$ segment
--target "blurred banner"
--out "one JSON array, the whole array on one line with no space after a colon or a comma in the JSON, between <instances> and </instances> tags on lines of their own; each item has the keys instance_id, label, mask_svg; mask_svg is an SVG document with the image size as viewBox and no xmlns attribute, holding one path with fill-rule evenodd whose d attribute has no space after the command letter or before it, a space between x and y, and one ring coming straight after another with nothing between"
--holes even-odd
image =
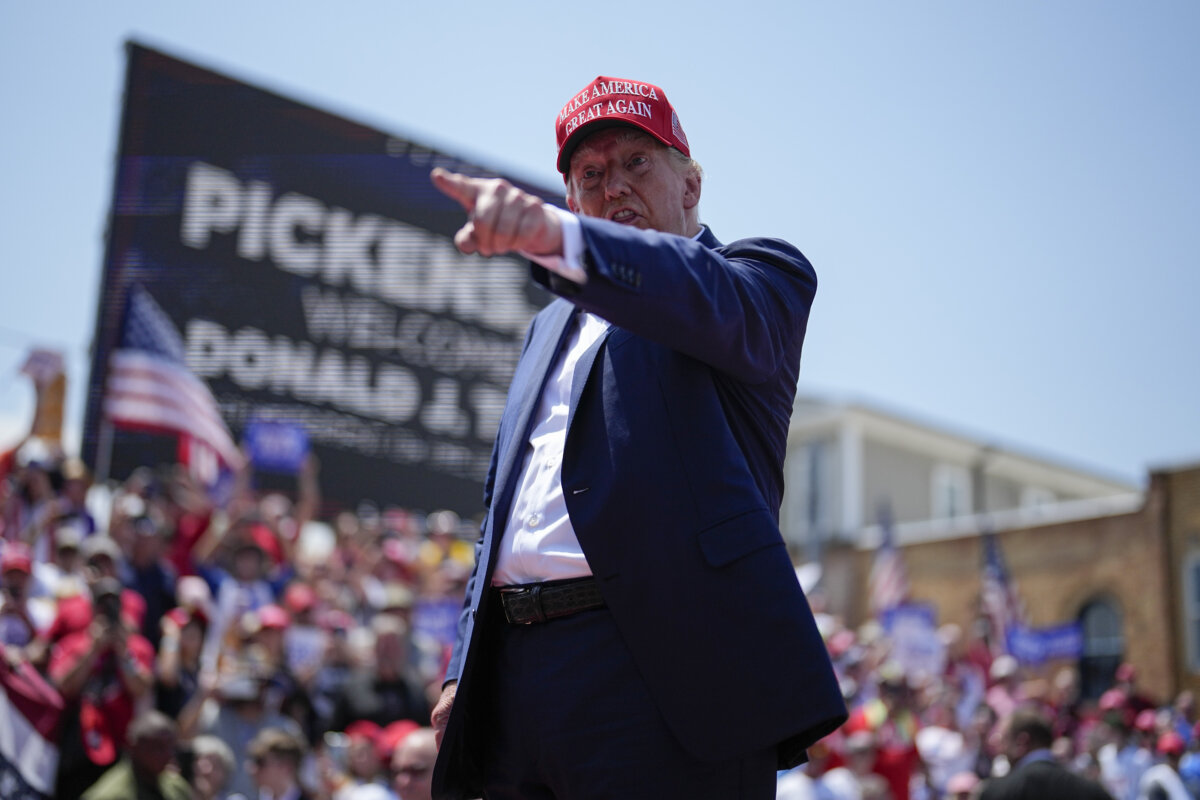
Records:
<instances>
[{"instance_id":1,"label":"blurred banner","mask_svg":"<svg viewBox=\"0 0 1200 800\"><path fill-rule=\"evenodd\" d=\"M34 385L36 396L35 414L30 435L44 440L49 443L61 444L66 390L66 380L63 354L59 351L35 348L29 354L21 369L21 373L29 377Z\"/></svg>"},{"instance_id":2,"label":"blurred banner","mask_svg":"<svg viewBox=\"0 0 1200 800\"><path fill-rule=\"evenodd\" d=\"M947 656L945 644L937 634L936 610L928 604L906 603L891 607L882 617L882 624L892 643L890 658L898 662L910 680L932 679L943 674Z\"/></svg>"},{"instance_id":3,"label":"blurred banner","mask_svg":"<svg viewBox=\"0 0 1200 800\"><path fill-rule=\"evenodd\" d=\"M99 449L103 393L126 296L134 283L146 288L184 339L186 367L210 388L225 423L240 442L253 422L252 451L257 461L290 472L301 448L317 456L324 496L335 507L353 507L362 500L417 509L451 508L469 517L481 510L481 487L505 396L529 319L549 299L528 280L528 264L517 258L484 259L458 254L450 238L465 219L460 208L432 188L428 175L434 165L483 176L495 173L405 139L370 128L131 43L127 86L85 421L84 458L94 467ZM137 431L114 431L110 475L121 478L137 466L174 461L175 439ZM552 202L561 203L560 193L512 181Z\"/></svg>"},{"instance_id":4,"label":"blurred banner","mask_svg":"<svg viewBox=\"0 0 1200 800\"><path fill-rule=\"evenodd\" d=\"M1007 640L1009 652L1025 665L1039 665L1049 661L1062 660L1076 661L1083 656L1084 638L1082 626L1076 622L1041 628L1034 628L1023 626L1016 626L1008 631Z\"/></svg>"}]
</instances>

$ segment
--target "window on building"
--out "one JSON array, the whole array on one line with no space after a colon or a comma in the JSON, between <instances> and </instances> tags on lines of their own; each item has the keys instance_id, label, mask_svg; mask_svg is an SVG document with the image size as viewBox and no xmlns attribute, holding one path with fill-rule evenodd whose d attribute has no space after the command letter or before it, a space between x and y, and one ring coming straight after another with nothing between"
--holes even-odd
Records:
<instances>
[{"instance_id":1,"label":"window on building","mask_svg":"<svg viewBox=\"0 0 1200 800\"><path fill-rule=\"evenodd\" d=\"M937 464L934 468L932 476L932 491L931 506L933 518L951 518L972 513L971 476L969 471L965 466L946 464Z\"/></svg>"},{"instance_id":2,"label":"window on building","mask_svg":"<svg viewBox=\"0 0 1200 800\"><path fill-rule=\"evenodd\" d=\"M1113 684L1116 672L1124 653L1124 639L1122 629L1122 614L1115 601L1108 598L1097 598L1086 604L1078 617L1083 631L1083 653L1079 667L1083 699L1096 699Z\"/></svg>"},{"instance_id":3,"label":"window on building","mask_svg":"<svg viewBox=\"0 0 1200 800\"><path fill-rule=\"evenodd\" d=\"M1187 664L1190 672L1200 672L1200 552L1193 552L1186 558L1184 564L1183 589L1184 593L1183 608L1186 630Z\"/></svg>"}]
</instances>

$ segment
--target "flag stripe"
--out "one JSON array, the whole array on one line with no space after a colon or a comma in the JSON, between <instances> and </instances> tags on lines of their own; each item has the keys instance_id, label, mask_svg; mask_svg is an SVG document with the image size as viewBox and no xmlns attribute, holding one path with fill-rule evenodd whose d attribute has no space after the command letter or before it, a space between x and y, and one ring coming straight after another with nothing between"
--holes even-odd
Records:
<instances>
[{"instance_id":1,"label":"flag stripe","mask_svg":"<svg viewBox=\"0 0 1200 800\"><path fill-rule=\"evenodd\" d=\"M0 671L0 769L14 769L17 777L42 794L49 795L53 792L60 751L55 744L58 721L63 704L57 693L39 678L31 678L4 665Z\"/></svg>"},{"instance_id":2,"label":"flag stripe","mask_svg":"<svg viewBox=\"0 0 1200 800\"><path fill-rule=\"evenodd\" d=\"M107 415L116 424L131 427L143 427L154 430L189 434L202 441L211 442L215 450L231 464L236 456L236 448L228 434L209 420L198 419L187 414L184 410L154 398L140 397L132 395L110 396L105 405Z\"/></svg>"},{"instance_id":3,"label":"flag stripe","mask_svg":"<svg viewBox=\"0 0 1200 800\"><path fill-rule=\"evenodd\" d=\"M189 372L145 353L133 350L118 350L113 353L111 382L116 390L141 391L172 399L177 402L190 413L196 413L220 422L211 393L205 385Z\"/></svg>"},{"instance_id":4,"label":"flag stripe","mask_svg":"<svg viewBox=\"0 0 1200 800\"><path fill-rule=\"evenodd\" d=\"M136 285L131 287L122 344L111 356L104 408L106 417L118 427L170 432L189 436L211 448L227 465L236 466L241 463L241 454L219 412L215 399L205 383L188 370L183 361L184 345L171 321L145 289Z\"/></svg>"},{"instance_id":5,"label":"flag stripe","mask_svg":"<svg viewBox=\"0 0 1200 800\"><path fill-rule=\"evenodd\" d=\"M994 638L991 644L993 652L998 655L1008 653L1008 635L1011 630L1025 622L1024 610L1019 601L1014 584L1010 578L996 535L989 530L983 533L984 557L981 592L981 604L984 613L991 622Z\"/></svg>"},{"instance_id":6,"label":"flag stripe","mask_svg":"<svg viewBox=\"0 0 1200 800\"><path fill-rule=\"evenodd\" d=\"M110 415L115 421L144 422L173 425L189 431L194 429L206 439L229 435L224 433L222 424L208 415L196 414L192 408L178 402L177 398L171 395L168 387L127 386L124 381L114 381L111 387L111 393L106 404Z\"/></svg>"},{"instance_id":7,"label":"flag stripe","mask_svg":"<svg viewBox=\"0 0 1200 800\"><path fill-rule=\"evenodd\" d=\"M910 587L905 564L902 555L895 545L895 535L890 508L884 504L879 513L882 541L875 554L869 577L870 602L872 610L879 615L904 603L908 598Z\"/></svg>"}]
</instances>

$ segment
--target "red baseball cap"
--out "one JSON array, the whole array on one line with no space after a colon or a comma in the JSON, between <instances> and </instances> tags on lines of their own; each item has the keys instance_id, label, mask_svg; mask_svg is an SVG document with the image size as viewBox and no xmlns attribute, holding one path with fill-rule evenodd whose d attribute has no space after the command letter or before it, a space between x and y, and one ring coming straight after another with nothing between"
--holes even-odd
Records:
<instances>
[{"instance_id":1,"label":"red baseball cap","mask_svg":"<svg viewBox=\"0 0 1200 800\"><path fill-rule=\"evenodd\" d=\"M599 76L569 101L562 109L556 118L556 133L558 148L557 168L565 177L568 172L571 155L585 136L603 128L619 125L633 126L647 133L665 145L679 150L686 156L690 156L690 147L675 111L661 88L647 83L603 76Z\"/></svg>"},{"instance_id":2,"label":"red baseball cap","mask_svg":"<svg viewBox=\"0 0 1200 800\"><path fill-rule=\"evenodd\" d=\"M268 526L259 523L252 525L247 533L247 537L240 543L239 548L244 547L257 548L263 552L273 564L282 564L283 553L276 535Z\"/></svg>"},{"instance_id":3,"label":"red baseball cap","mask_svg":"<svg viewBox=\"0 0 1200 800\"><path fill-rule=\"evenodd\" d=\"M345 727L344 732L347 737L352 739L357 738L367 739L374 743L381 733L383 729L378 724L370 720L360 720L351 723Z\"/></svg>"},{"instance_id":4,"label":"red baseball cap","mask_svg":"<svg viewBox=\"0 0 1200 800\"><path fill-rule=\"evenodd\" d=\"M19 571L30 575L32 562L31 552L28 546L20 542L10 542L3 548L3 555L0 559L0 572Z\"/></svg>"},{"instance_id":5,"label":"red baseball cap","mask_svg":"<svg viewBox=\"0 0 1200 800\"><path fill-rule=\"evenodd\" d=\"M282 608L273 604L262 606L257 611L258 622L261 629L286 629L290 623L290 615Z\"/></svg>"},{"instance_id":6,"label":"red baseball cap","mask_svg":"<svg viewBox=\"0 0 1200 800\"><path fill-rule=\"evenodd\" d=\"M375 739L377 754L382 761L386 762L390 760L395 750L408 735L420 728L419 724L414 721L405 719L393 722L383 728Z\"/></svg>"},{"instance_id":7,"label":"red baseball cap","mask_svg":"<svg viewBox=\"0 0 1200 800\"><path fill-rule=\"evenodd\" d=\"M1182 755L1186 749L1186 745L1182 737L1177 732L1169 731L1160 736L1157 742L1157 749L1159 753L1167 754Z\"/></svg>"},{"instance_id":8,"label":"red baseball cap","mask_svg":"<svg viewBox=\"0 0 1200 800\"><path fill-rule=\"evenodd\" d=\"M300 614L314 607L318 598L312 587L302 582L294 582L288 586L284 593L284 606L294 614Z\"/></svg>"}]
</instances>

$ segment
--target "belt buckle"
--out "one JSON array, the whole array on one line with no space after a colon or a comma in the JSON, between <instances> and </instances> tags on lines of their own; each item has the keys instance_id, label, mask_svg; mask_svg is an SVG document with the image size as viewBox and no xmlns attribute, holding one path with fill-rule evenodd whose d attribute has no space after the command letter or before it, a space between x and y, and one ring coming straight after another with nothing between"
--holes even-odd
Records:
<instances>
[{"instance_id":1,"label":"belt buckle","mask_svg":"<svg viewBox=\"0 0 1200 800\"><path fill-rule=\"evenodd\" d=\"M511 624L519 624L528 625L536 623L541 623L546 621L541 595L542 585L537 584L527 587L501 589L501 596L510 597L519 602L524 601L527 597L531 605L533 619L514 619L513 615L509 613L509 607L507 603L502 602L507 621Z\"/></svg>"},{"instance_id":2,"label":"belt buckle","mask_svg":"<svg viewBox=\"0 0 1200 800\"><path fill-rule=\"evenodd\" d=\"M539 583L530 588L530 597L533 604L533 610L535 618L530 622L543 623L547 620L543 606L541 597L543 585Z\"/></svg>"}]
</instances>

